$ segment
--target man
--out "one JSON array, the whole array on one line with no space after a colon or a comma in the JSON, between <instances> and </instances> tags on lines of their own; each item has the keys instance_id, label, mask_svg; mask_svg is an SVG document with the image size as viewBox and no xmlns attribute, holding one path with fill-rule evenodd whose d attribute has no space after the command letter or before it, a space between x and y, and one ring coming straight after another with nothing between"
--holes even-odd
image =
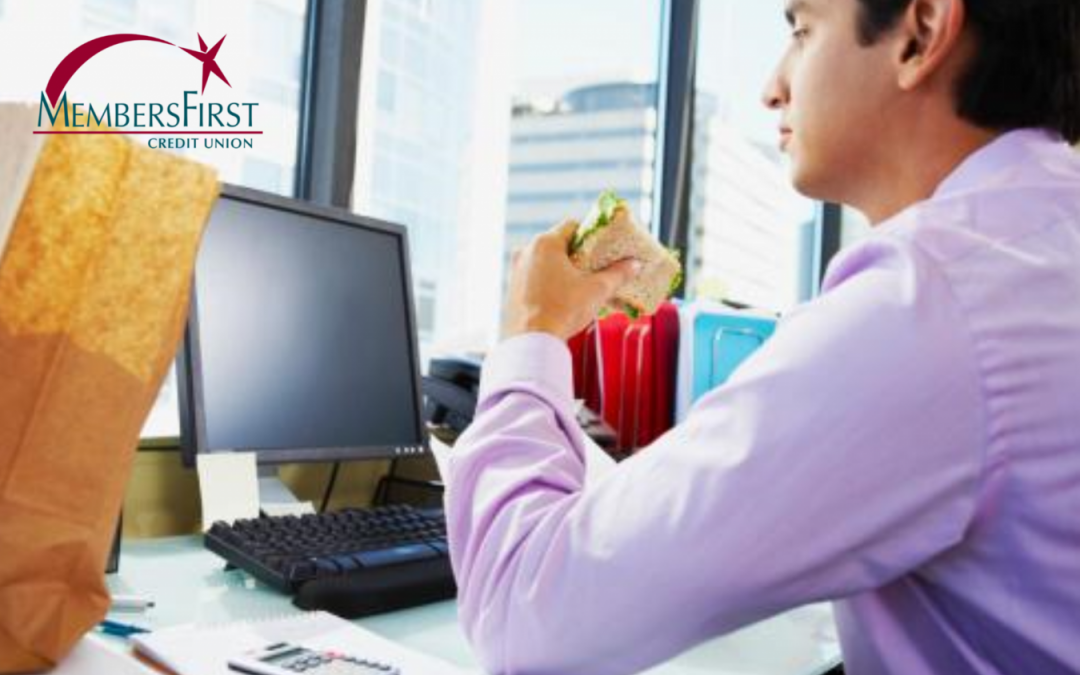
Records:
<instances>
[{"instance_id":1,"label":"man","mask_svg":"<svg viewBox=\"0 0 1080 675\"><path fill-rule=\"evenodd\" d=\"M565 259L572 223L539 237L515 260L503 343L487 358L476 420L454 449L448 473L447 515L463 625L485 666L495 673L627 673L657 663L703 640L806 603L833 599L848 674L1080 673L1080 161L1067 144L1080 140L1080 4L1075 0L793 0L788 7L793 39L767 89L764 102L781 116L781 144L792 157L794 184L805 194L858 207L876 226L873 235L832 262L820 297L785 317L775 336L724 385L700 400L683 423L618 467L603 461L575 426L566 338L583 328L634 268L628 260L593 276L578 272Z\"/></svg>"}]
</instances>

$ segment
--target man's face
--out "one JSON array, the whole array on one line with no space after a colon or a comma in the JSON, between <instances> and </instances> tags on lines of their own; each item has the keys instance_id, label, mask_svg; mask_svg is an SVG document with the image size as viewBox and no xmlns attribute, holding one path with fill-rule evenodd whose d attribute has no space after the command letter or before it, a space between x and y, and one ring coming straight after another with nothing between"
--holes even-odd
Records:
<instances>
[{"instance_id":1,"label":"man's face","mask_svg":"<svg viewBox=\"0 0 1080 675\"><path fill-rule=\"evenodd\" d=\"M861 182L872 181L873 168L882 164L874 152L880 152L892 101L898 91L890 56L896 48L889 36L884 34L874 46L864 47L857 43L856 23L859 0L788 0L786 13L792 26L791 41L764 93L764 101L767 106L780 112L781 148L792 157L793 184L800 192L814 198L850 203Z\"/></svg>"}]
</instances>

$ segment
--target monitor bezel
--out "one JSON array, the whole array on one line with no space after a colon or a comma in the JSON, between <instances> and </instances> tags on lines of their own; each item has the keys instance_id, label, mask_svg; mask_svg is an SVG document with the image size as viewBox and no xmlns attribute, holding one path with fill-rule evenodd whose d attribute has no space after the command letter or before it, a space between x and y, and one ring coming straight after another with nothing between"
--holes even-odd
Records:
<instances>
[{"instance_id":1,"label":"monitor bezel","mask_svg":"<svg viewBox=\"0 0 1080 675\"><path fill-rule=\"evenodd\" d=\"M356 227L394 236L398 239L407 309L406 316L408 346L412 371L417 436L419 443L414 445L389 446L385 445L312 448L209 448L207 436L203 383L201 377L201 350L198 328L198 301L194 270L192 275L189 310L178 360L178 390L180 405L180 441L182 461L185 466L195 466L197 455L234 451L253 452L259 465L360 460L391 459L418 456L430 453L429 440L423 418L423 397L415 303L411 275L408 229L402 225L349 212L345 210L284 197L259 190L223 183L220 198L290 213L351 227Z\"/></svg>"}]
</instances>

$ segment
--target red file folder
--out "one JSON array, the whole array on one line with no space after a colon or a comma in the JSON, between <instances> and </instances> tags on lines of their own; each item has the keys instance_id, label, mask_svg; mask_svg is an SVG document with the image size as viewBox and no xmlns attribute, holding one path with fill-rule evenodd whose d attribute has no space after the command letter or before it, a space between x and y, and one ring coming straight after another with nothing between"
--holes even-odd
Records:
<instances>
[{"instance_id":1,"label":"red file folder","mask_svg":"<svg viewBox=\"0 0 1080 675\"><path fill-rule=\"evenodd\" d=\"M653 316L632 321L622 313L612 314L595 322L591 326L568 341L573 363L575 397L584 399L589 408L599 412L604 421L616 431L618 451L633 452L646 446L670 428L673 424L679 336L679 318L677 306L665 302Z\"/></svg>"},{"instance_id":2,"label":"red file folder","mask_svg":"<svg viewBox=\"0 0 1080 675\"><path fill-rule=\"evenodd\" d=\"M599 346L602 393L602 416L617 432L619 450L632 452L649 444L672 425L678 342L678 311L672 303L665 303L653 316L631 321L623 314L614 314L599 321L597 336Z\"/></svg>"},{"instance_id":3,"label":"red file folder","mask_svg":"<svg viewBox=\"0 0 1080 675\"><path fill-rule=\"evenodd\" d=\"M671 428L674 423L674 408L678 366L679 329L680 323L677 305L665 302L652 317L650 338L651 370L646 374L651 388L651 395L647 397L652 403L649 413L642 416L647 422L644 434L639 437L638 448L647 445Z\"/></svg>"},{"instance_id":4,"label":"red file folder","mask_svg":"<svg viewBox=\"0 0 1080 675\"><path fill-rule=\"evenodd\" d=\"M574 398L585 400L585 405L591 410L599 413L601 406L600 368L598 347L596 341L597 328L595 322L568 341L572 362Z\"/></svg>"}]
</instances>

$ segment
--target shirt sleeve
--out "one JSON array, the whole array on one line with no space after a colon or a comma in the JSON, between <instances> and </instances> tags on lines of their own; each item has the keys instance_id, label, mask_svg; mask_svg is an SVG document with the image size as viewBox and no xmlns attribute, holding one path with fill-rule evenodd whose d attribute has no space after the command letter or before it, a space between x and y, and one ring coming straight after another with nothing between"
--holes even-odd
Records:
<instances>
[{"instance_id":1,"label":"shirt sleeve","mask_svg":"<svg viewBox=\"0 0 1080 675\"><path fill-rule=\"evenodd\" d=\"M517 337L498 346L485 365L477 417L451 453L446 499L449 536L463 627L482 663L492 673L631 673L670 657L700 641L805 603L838 598L883 585L959 542L974 512L985 444L983 403L969 338L945 279L924 259L885 245L861 252L859 264L825 294L785 319L772 339L738 370L729 382L700 399L684 421L639 454L605 471L588 468L597 460L573 417L569 350L554 338L536 334Z\"/></svg>"}]
</instances>

